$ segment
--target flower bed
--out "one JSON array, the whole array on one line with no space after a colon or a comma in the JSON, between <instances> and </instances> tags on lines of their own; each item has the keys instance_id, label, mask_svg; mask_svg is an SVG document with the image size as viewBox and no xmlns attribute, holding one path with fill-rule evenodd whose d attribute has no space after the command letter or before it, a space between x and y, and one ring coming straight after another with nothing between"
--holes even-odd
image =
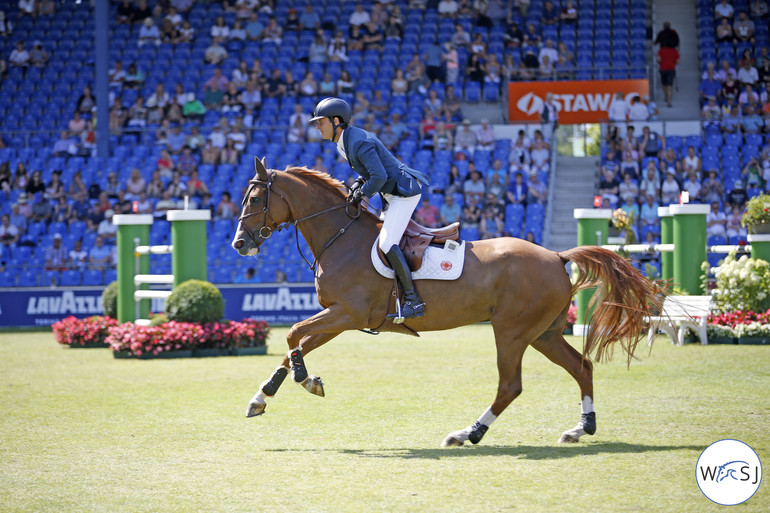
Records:
<instances>
[{"instance_id":1,"label":"flower bed","mask_svg":"<svg viewBox=\"0 0 770 513\"><path fill-rule=\"evenodd\" d=\"M94 316L82 319L71 316L53 324L52 328L55 339L59 343L74 348L108 347L106 340L109 328L115 327L119 325L118 320L105 316Z\"/></svg>"},{"instance_id":2,"label":"flower bed","mask_svg":"<svg viewBox=\"0 0 770 513\"><path fill-rule=\"evenodd\" d=\"M707 330L710 344L714 339L715 342L747 344L770 344L770 309L764 312L740 311L709 314Z\"/></svg>"},{"instance_id":3,"label":"flower bed","mask_svg":"<svg viewBox=\"0 0 770 513\"><path fill-rule=\"evenodd\" d=\"M202 324L171 321L154 326L138 326L132 322L121 324L116 320L106 316L95 316L83 319L68 317L56 323L52 326L55 339L61 344L73 347L93 347L112 348L116 357L137 357L142 358L197 355L202 356L257 354L264 354L269 328L266 322L247 319L242 321L228 321Z\"/></svg>"},{"instance_id":4,"label":"flower bed","mask_svg":"<svg viewBox=\"0 0 770 513\"><path fill-rule=\"evenodd\" d=\"M269 331L266 321L242 320L201 324L171 321L155 326L138 326L132 323L126 323L109 329L109 334L106 340L114 352L116 357L136 357L140 358L157 357L170 357L170 353L183 352L180 356L189 356L186 352L200 351L200 355L213 356L218 355L243 354L242 348L264 348Z\"/></svg>"}]
</instances>

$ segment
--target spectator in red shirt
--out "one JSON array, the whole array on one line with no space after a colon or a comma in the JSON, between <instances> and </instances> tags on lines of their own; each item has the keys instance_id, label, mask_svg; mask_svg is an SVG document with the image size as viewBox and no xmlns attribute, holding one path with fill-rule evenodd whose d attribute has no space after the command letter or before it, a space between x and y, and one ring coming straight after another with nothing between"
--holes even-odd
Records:
<instances>
[{"instance_id":1,"label":"spectator in red shirt","mask_svg":"<svg viewBox=\"0 0 770 513\"><path fill-rule=\"evenodd\" d=\"M428 197L423 197L421 206L415 211L415 221L420 224L426 227L438 227L439 225L440 213L437 207L430 204Z\"/></svg>"},{"instance_id":2,"label":"spectator in red shirt","mask_svg":"<svg viewBox=\"0 0 770 513\"><path fill-rule=\"evenodd\" d=\"M676 75L676 67L680 60L680 55L678 51L675 47L669 47L661 46L657 54L657 61L659 65L660 75L666 101L668 107L672 106L673 85Z\"/></svg>"}]
</instances>

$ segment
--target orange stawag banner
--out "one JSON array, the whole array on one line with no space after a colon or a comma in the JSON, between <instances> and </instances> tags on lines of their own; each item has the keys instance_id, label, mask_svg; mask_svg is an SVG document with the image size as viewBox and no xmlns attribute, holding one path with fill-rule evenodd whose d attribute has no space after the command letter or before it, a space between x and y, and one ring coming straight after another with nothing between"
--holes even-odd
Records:
<instances>
[{"instance_id":1,"label":"orange stawag banner","mask_svg":"<svg viewBox=\"0 0 770 513\"><path fill-rule=\"evenodd\" d=\"M642 96L649 93L649 80L593 80L589 81L520 82L509 82L508 87L509 120L513 122L524 121L537 121L543 108L543 103L548 93L552 93L559 113L559 124L595 123L608 120L607 111L614 96L619 92L623 93L628 102L636 95Z\"/></svg>"}]
</instances>

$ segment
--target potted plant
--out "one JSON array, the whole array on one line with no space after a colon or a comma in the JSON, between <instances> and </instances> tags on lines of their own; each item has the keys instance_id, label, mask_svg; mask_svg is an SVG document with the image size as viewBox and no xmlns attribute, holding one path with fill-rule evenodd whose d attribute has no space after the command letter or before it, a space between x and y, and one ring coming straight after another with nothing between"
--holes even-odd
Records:
<instances>
[{"instance_id":1,"label":"potted plant","mask_svg":"<svg viewBox=\"0 0 770 513\"><path fill-rule=\"evenodd\" d=\"M612 212L610 223L610 235L620 235L624 237L624 244L634 244L636 241L634 212L627 212L620 208L619 208Z\"/></svg>"},{"instance_id":2,"label":"potted plant","mask_svg":"<svg viewBox=\"0 0 770 513\"><path fill-rule=\"evenodd\" d=\"M745 212L741 219L741 225L747 229L750 234L770 234L770 195L766 194L762 194L752 198L747 202Z\"/></svg>"}]
</instances>

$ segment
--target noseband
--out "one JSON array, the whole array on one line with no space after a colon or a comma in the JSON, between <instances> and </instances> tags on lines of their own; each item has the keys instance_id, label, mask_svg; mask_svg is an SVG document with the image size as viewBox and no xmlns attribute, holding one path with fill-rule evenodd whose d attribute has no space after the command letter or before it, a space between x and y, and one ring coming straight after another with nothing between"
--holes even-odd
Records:
<instances>
[{"instance_id":1,"label":"noseband","mask_svg":"<svg viewBox=\"0 0 770 513\"><path fill-rule=\"evenodd\" d=\"M271 187L273 183L274 173L269 172L266 181L255 178L249 181L249 186L242 201L242 205L245 209L250 196L257 186L262 185L266 187L265 201L262 210L264 217L263 225L255 234L243 221L248 218L260 214L260 212L254 212L246 214L242 213L238 220L239 224L248 235L257 247L272 235L273 231L280 231L293 225L295 229L296 242L298 251L303 260L307 263L311 270L315 270L316 265L322 253L338 238L343 235L349 226L360 216L362 207L359 203L355 212L351 212L349 198L344 204L331 207L296 220L287 220L280 224L273 219L269 211L269 206ZM299 243L298 223L341 208L345 209L346 214L352 219L334 235L323 247L311 264L302 252ZM287 201L281 193L277 192L280 198L288 205ZM268 219L273 227L268 226Z\"/></svg>"}]
</instances>

